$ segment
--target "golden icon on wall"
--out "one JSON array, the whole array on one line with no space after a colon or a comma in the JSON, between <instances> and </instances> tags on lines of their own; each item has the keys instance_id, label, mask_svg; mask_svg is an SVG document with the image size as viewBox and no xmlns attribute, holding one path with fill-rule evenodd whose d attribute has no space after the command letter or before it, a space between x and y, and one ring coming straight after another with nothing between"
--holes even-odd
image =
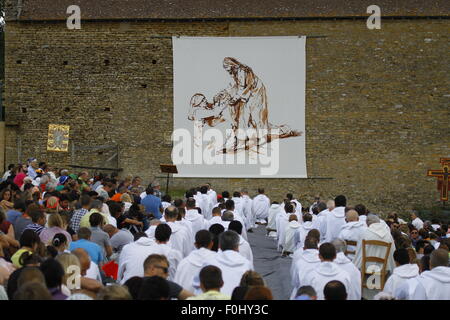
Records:
<instances>
[{"instance_id":1,"label":"golden icon on wall","mask_svg":"<svg viewBox=\"0 0 450 320\"><path fill-rule=\"evenodd\" d=\"M47 150L52 151L67 152L69 144L69 133L70 127L69 125L65 125L49 124L48 135Z\"/></svg>"}]
</instances>

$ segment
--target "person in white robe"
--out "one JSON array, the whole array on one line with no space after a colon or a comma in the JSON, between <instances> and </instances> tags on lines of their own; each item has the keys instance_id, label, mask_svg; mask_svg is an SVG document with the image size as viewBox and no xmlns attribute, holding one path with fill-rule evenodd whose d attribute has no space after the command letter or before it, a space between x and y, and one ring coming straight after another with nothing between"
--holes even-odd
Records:
<instances>
[{"instance_id":1,"label":"person in white robe","mask_svg":"<svg viewBox=\"0 0 450 320\"><path fill-rule=\"evenodd\" d=\"M449 255L448 251L444 249L437 249L432 252L430 256L430 269L432 270L422 272L419 276L410 280L411 282L415 282L415 284L408 283L413 289L409 289L411 293L410 300L450 300L450 278Z\"/></svg>"},{"instance_id":2,"label":"person in white robe","mask_svg":"<svg viewBox=\"0 0 450 320\"><path fill-rule=\"evenodd\" d=\"M252 224L253 222L252 228L256 228L255 222L256 224L256 222L260 223L265 224L268 217L268 211L270 207L270 200L264 193L264 189L260 188L259 187L258 192L259 194L253 198L252 211Z\"/></svg>"},{"instance_id":3,"label":"person in white robe","mask_svg":"<svg viewBox=\"0 0 450 320\"><path fill-rule=\"evenodd\" d=\"M242 189L241 194L242 194L243 208L243 212L245 220L245 227L247 231L252 232L252 221L251 223L252 217L252 206L253 200L249 197L248 190L246 189Z\"/></svg>"},{"instance_id":4,"label":"person in white robe","mask_svg":"<svg viewBox=\"0 0 450 320\"><path fill-rule=\"evenodd\" d=\"M239 254L240 254L248 260L251 264L251 268L254 269L253 260L253 255L251 247L249 243L242 236L243 227L241 222L240 222L236 220L229 223L228 230L234 231L239 234L240 238L239 247Z\"/></svg>"},{"instance_id":5,"label":"person in white robe","mask_svg":"<svg viewBox=\"0 0 450 320\"><path fill-rule=\"evenodd\" d=\"M287 195L286 193L286 197L291 203L295 203L295 214L296 214L298 218L298 222L301 223L302 211L302 206L300 202L296 199L294 198L292 193L288 193Z\"/></svg>"},{"instance_id":6,"label":"person in white robe","mask_svg":"<svg viewBox=\"0 0 450 320\"><path fill-rule=\"evenodd\" d=\"M284 214L279 203L275 202L274 201L269 209L268 223L266 227L268 237L275 238L277 237L277 229L276 221L278 217L280 214Z\"/></svg>"},{"instance_id":7,"label":"person in white robe","mask_svg":"<svg viewBox=\"0 0 450 320\"><path fill-rule=\"evenodd\" d=\"M193 282L194 278L200 271L204 263L204 261L209 259L213 256L217 254L216 252L211 250L213 245L213 241L212 236L210 232L206 230L201 230L197 232L195 240L195 245L196 249L193 251L179 263L176 273L175 277L174 282L178 284L184 288L189 291L194 292Z\"/></svg>"},{"instance_id":8,"label":"person in white robe","mask_svg":"<svg viewBox=\"0 0 450 320\"><path fill-rule=\"evenodd\" d=\"M221 269L224 284L221 290L221 293L231 296L235 287L239 286L242 276L246 271L253 270L251 267L251 262L238 253L240 240L239 235L233 231L224 231L219 238L219 247L221 250L215 255L205 260L203 266L213 265ZM201 292L200 288L199 277L197 274L194 280L195 293Z\"/></svg>"},{"instance_id":9,"label":"person in white robe","mask_svg":"<svg viewBox=\"0 0 450 320\"><path fill-rule=\"evenodd\" d=\"M357 298L352 287L350 275L336 263L334 261L336 257L336 248L330 243L325 243L320 246L319 251L320 264L313 270L307 274L305 274L301 280L302 285L309 285L313 287L317 294L317 300L324 300L324 295L323 291L325 286L328 282L336 280L342 282L346 289L347 293L347 300L356 300Z\"/></svg>"},{"instance_id":10,"label":"person in white robe","mask_svg":"<svg viewBox=\"0 0 450 320\"><path fill-rule=\"evenodd\" d=\"M344 195L340 195L335 198L334 202L336 207L327 215L326 224L326 229L325 242L330 242L337 238L338 238L341 228L345 223L345 215L346 199Z\"/></svg>"},{"instance_id":11,"label":"person in white robe","mask_svg":"<svg viewBox=\"0 0 450 320\"><path fill-rule=\"evenodd\" d=\"M214 208L218 202L217 198L217 194L216 191L213 190L211 184L209 183L205 185L208 187L207 195L210 197L211 202Z\"/></svg>"},{"instance_id":12,"label":"person in white robe","mask_svg":"<svg viewBox=\"0 0 450 320\"><path fill-rule=\"evenodd\" d=\"M155 232L156 228L161 222L160 220L154 219L150 221L150 225L149 227L145 232L145 233L149 239L155 240Z\"/></svg>"},{"instance_id":13,"label":"person in white robe","mask_svg":"<svg viewBox=\"0 0 450 320\"><path fill-rule=\"evenodd\" d=\"M181 225L181 223L177 221L178 215L178 209L174 206L169 206L165 211L164 216L166 223L171 229L171 235L168 244L171 248L178 251L182 253L183 257L187 257L193 249L193 243L190 243L192 239L191 238L188 231L185 226Z\"/></svg>"},{"instance_id":14,"label":"person in white robe","mask_svg":"<svg viewBox=\"0 0 450 320\"><path fill-rule=\"evenodd\" d=\"M345 241L341 239L337 239L332 242L337 252L336 257L333 262L335 263L344 270L350 275L352 295L356 300L361 300L362 291L361 280L361 273L359 270L345 254L346 250L347 250L347 246Z\"/></svg>"},{"instance_id":15,"label":"person in white robe","mask_svg":"<svg viewBox=\"0 0 450 320\"><path fill-rule=\"evenodd\" d=\"M191 198L188 198L186 202L186 210L185 219L191 222L192 224L192 233L195 235L198 231L206 228L207 226L206 221L203 216L203 215L199 214L198 210L194 207L196 207L196 203L195 199Z\"/></svg>"},{"instance_id":16,"label":"person in white robe","mask_svg":"<svg viewBox=\"0 0 450 320\"><path fill-rule=\"evenodd\" d=\"M149 238L145 237L141 237L136 241L131 243L124 246L120 254L118 264L118 280L122 284L126 282L130 278L134 276L142 277L144 273L143 267L143 263L148 256L154 252L154 248L152 248L156 243L155 241Z\"/></svg>"},{"instance_id":17,"label":"person in white robe","mask_svg":"<svg viewBox=\"0 0 450 320\"><path fill-rule=\"evenodd\" d=\"M326 203L322 201L321 201L317 204L318 205L314 207L312 216L313 228L318 230L321 234L321 239L319 240L323 240L325 239L326 229L326 220L327 212L328 212Z\"/></svg>"},{"instance_id":18,"label":"person in white robe","mask_svg":"<svg viewBox=\"0 0 450 320\"><path fill-rule=\"evenodd\" d=\"M284 206L283 214L278 215L276 222L277 238L277 250L281 252L283 251L283 247L285 239L285 232L287 225L289 222L289 216L294 213L294 209L292 204L289 203Z\"/></svg>"},{"instance_id":19,"label":"person in white robe","mask_svg":"<svg viewBox=\"0 0 450 320\"><path fill-rule=\"evenodd\" d=\"M242 214L242 212L238 211L235 207L235 201L230 199L225 202L225 207L227 211L231 211L233 214L233 220L236 220L242 223L242 225L245 225L244 218ZM247 229L246 231L245 227L242 231L242 236L247 242L248 240Z\"/></svg>"},{"instance_id":20,"label":"person in white robe","mask_svg":"<svg viewBox=\"0 0 450 320\"><path fill-rule=\"evenodd\" d=\"M393 255L396 266L391 274L387 280L383 289L383 292L390 295L390 296L394 296L396 291L405 283L410 279L417 277L419 274L419 266L415 263L410 263L410 258L408 250L402 248L395 250L394 255Z\"/></svg>"},{"instance_id":21,"label":"person in white robe","mask_svg":"<svg viewBox=\"0 0 450 320\"><path fill-rule=\"evenodd\" d=\"M338 238L347 241L353 241L357 242L361 240L362 235L367 228L367 224L359 221L359 217L358 213L354 210L349 210L346 214L346 222L341 228ZM347 245L347 250L354 252L356 252L356 246L351 245ZM349 253L348 258L353 261L354 258L354 254Z\"/></svg>"},{"instance_id":22,"label":"person in white robe","mask_svg":"<svg viewBox=\"0 0 450 320\"><path fill-rule=\"evenodd\" d=\"M219 207L215 207L212 211L212 217L210 220L206 221L206 225L205 229L209 230L210 227L214 224L219 224L223 225L225 229L226 229L222 219L222 213L220 208ZM228 223L227 226L228 228Z\"/></svg>"},{"instance_id":23,"label":"person in white robe","mask_svg":"<svg viewBox=\"0 0 450 320\"><path fill-rule=\"evenodd\" d=\"M300 252L297 256L293 258L292 263L291 271L291 275L293 290L291 294L291 299L294 299L299 288L305 285L302 281L306 275L312 272L321 262L319 257L318 244L318 240L313 237L307 237L305 240L302 250L298 249L295 253Z\"/></svg>"},{"instance_id":24,"label":"person in white robe","mask_svg":"<svg viewBox=\"0 0 450 320\"><path fill-rule=\"evenodd\" d=\"M306 213L303 217L303 222L299 227L295 236L295 247L298 248L302 248L304 244L304 240L309 232L313 229L316 229L313 222L312 221L312 216L308 213Z\"/></svg>"},{"instance_id":25,"label":"person in white robe","mask_svg":"<svg viewBox=\"0 0 450 320\"><path fill-rule=\"evenodd\" d=\"M380 219L377 215L373 214L368 214L366 224L367 222L368 227L362 234L361 241L358 241L355 255L353 262L360 271L363 272L363 270L361 270L362 264L362 240L376 240L392 244L391 245L387 263L386 270L392 272L395 266L395 263L393 258L393 254L395 250L395 244L390 232L385 226L385 224L382 224ZM384 259L386 252L386 247L376 246L366 246L366 256L378 257ZM366 264L367 272L374 268L369 266L376 264L381 270L383 264L375 262L367 262Z\"/></svg>"},{"instance_id":26,"label":"person in white robe","mask_svg":"<svg viewBox=\"0 0 450 320\"><path fill-rule=\"evenodd\" d=\"M210 196L207 195L207 186L203 186L201 187L200 188L200 194L197 194L196 203L197 207L201 208L201 213L206 220L209 220L212 216L212 212L213 204L212 204Z\"/></svg>"},{"instance_id":27,"label":"person in white robe","mask_svg":"<svg viewBox=\"0 0 450 320\"><path fill-rule=\"evenodd\" d=\"M298 221L297 215L292 213L289 217L289 221L286 227L284 240L283 247L283 255L292 255L294 252L296 248L295 235L297 234L300 227L300 223Z\"/></svg>"},{"instance_id":28,"label":"person in white robe","mask_svg":"<svg viewBox=\"0 0 450 320\"><path fill-rule=\"evenodd\" d=\"M316 195L314 199L314 200L313 204L309 207L309 212L311 215L314 214L313 209L318 206L318 205L321 201L320 200L320 195ZM319 211L320 213L320 210Z\"/></svg>"}]
</instances>

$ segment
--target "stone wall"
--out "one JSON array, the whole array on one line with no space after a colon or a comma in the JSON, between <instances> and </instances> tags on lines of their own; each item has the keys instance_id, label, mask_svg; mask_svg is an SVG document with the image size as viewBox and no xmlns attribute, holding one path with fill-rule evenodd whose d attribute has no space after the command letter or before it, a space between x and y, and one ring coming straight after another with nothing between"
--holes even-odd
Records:
<instances>
[{"instance_id":1,"label":"stone wall","mask_svg":"<svg viewBox=\"0 0 450 320\"><path fill-rule=\"evenodd\" d=\"M225 189L231 191L246 186L253 194L258 186L264 186L270 197L280 199L288 192L293 192L306 205L317 192L324 198L345 194L351 204L364 203L374 211L387 212L394 210L402 212L415 206L434 204L438 197L435 179L426 177L426 169L439 167L439 157L450 156L449 74L450 70L448 37L449 19L404 19L400 20L382 20L382 30L367 30L365 20L244 21L237 22L83 22L81 30L69 30L61 22L29 23L9 22L6 35L6 91L5 98L7 133L6 142L6 164L35 156L59 167L71 164L101 165L112 153L97 151L82 151L71 160L71 153L46 152L48 123L70 124L70 139L77 147L116 144L119 149L118 165L127 173L141 175L147 181L159 175L159 163L170 163L173 98L172 46L170 38L158 37L175 35L196 36L259 36L320 35L327 36L307 39L306 131L307 171L311 179L208 179L219 192ZM186 188L205 181L197 179L176 179L172 185L178 188Z\"/></svg>"}]
</instances>

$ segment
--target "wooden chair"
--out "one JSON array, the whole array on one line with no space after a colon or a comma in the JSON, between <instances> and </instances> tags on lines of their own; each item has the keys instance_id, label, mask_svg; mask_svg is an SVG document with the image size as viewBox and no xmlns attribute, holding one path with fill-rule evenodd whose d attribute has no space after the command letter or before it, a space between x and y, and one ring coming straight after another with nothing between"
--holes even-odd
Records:
<instances>
[{"instance_id":1,"label":"wooden chair","mask_svg":"<svg viewBox=\"0 0 450 320\"><path fill-rule=\"evenodd\" d=\"M347 256L350 254L354 254L353 255L357 252L356 251L352 251L348 250L348 246L352 246L356 247L357 245L357 241L347 240L343 240L346 242L347 248L344 254Z\"/></svg>"},{"instance_id":2,"label":"wooden chair","mask_svg":"<svg viewBox=\"0 0 450 320\"><path fill-rule=\"evenodd\" d=\"M367 288L365 276L369 275L378 274L380 275L380 284L381 288L378 290L383 290L386 280L386 276L387 272L386 271L389 254L392 246L392 243L385 242L376 240L362 240L362 259L361 278L362 288ZM379 257L371 256L366 256L366 246L378 246L385 247L386 251L384 259ZM374 262L382 264L382 268L380 272L367 273L366 262Z\"/></svg>"}]
</instances>

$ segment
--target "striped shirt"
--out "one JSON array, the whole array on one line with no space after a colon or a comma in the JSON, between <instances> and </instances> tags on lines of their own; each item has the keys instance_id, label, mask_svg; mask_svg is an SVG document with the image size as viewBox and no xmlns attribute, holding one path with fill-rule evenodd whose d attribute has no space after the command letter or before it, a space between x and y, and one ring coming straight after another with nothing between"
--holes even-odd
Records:
<instances>
[{"instance_id":1,"label":"striped shirt","mask_svg":"<svg viewBox=\"0 0 450 320\"><path fill-rule=\"evenodd\" d=\"M26 230L30 229L34 231L37 235L41 235L40 234L44 229L44 227L43 226L36 223L31 223L33 224L29 224L25 229Z\"/></svg>"},{"instance_id":2,"label":"striped shirt","mask_svg":"<svg viewBox=\"0 0 450 320\"><path fill-rule=\"evenodd\" d=\"M85 214L86 214L90 211L89 210L82 208L77 210L73 213L73 215L71 219L70 226L75 233L77 233L80 227L81 220Z\"/></svg>"}]
</instances>

